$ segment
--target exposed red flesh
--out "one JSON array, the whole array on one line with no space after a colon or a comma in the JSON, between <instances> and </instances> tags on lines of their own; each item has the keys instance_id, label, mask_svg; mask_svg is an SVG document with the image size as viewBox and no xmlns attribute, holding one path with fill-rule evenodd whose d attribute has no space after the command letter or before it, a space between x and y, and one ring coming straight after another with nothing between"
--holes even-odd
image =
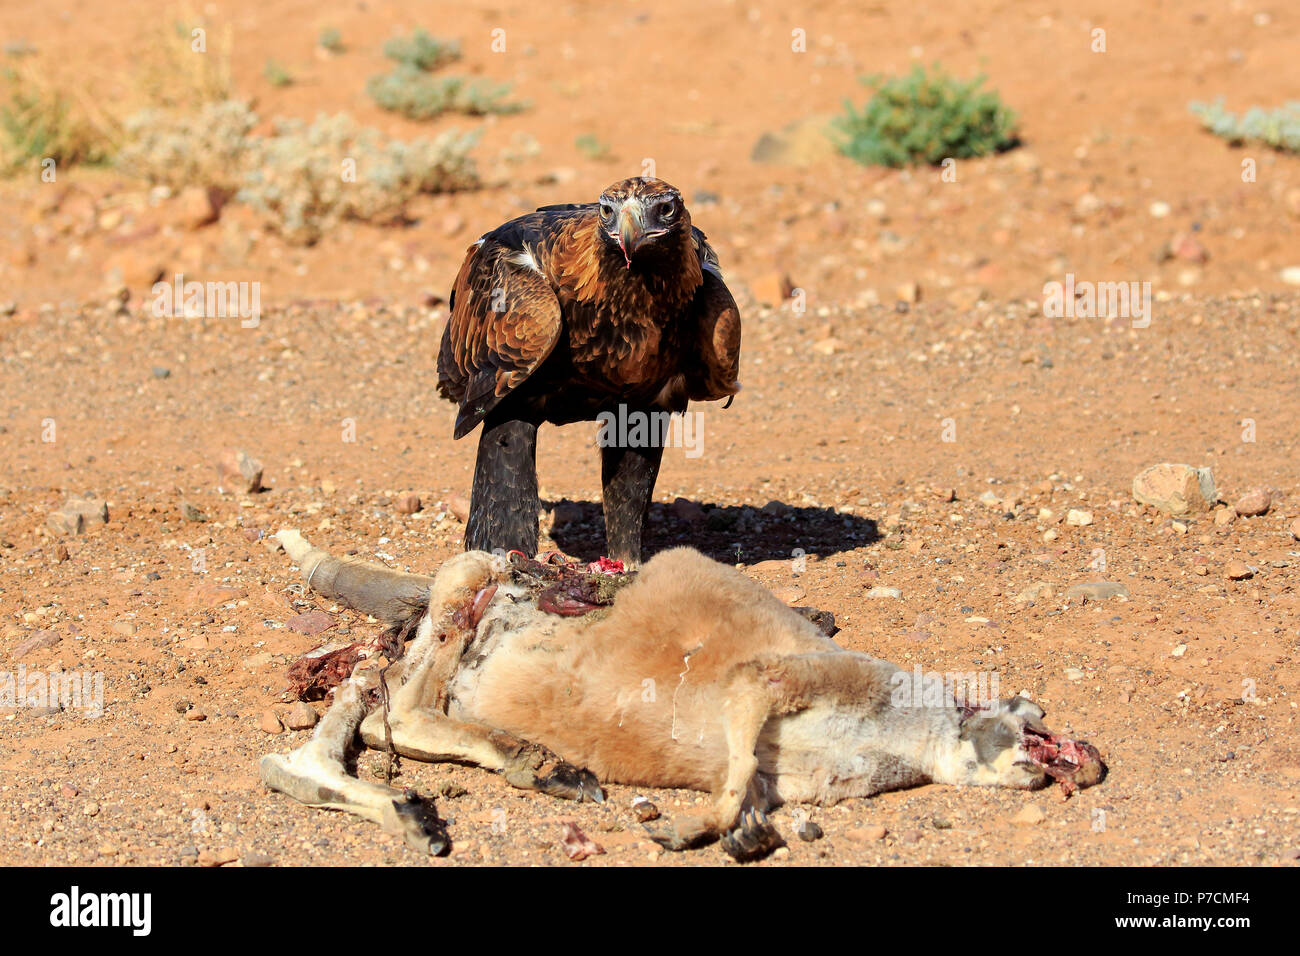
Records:
<instances>
[{"instance_id":1,"label":"exposed red flesh","mask_svg":"<svg viewBox=\"0 0 1300 956\"><path fill-rule=\"evenodd\" d=\"M291 665L286 675L289 693L296 699L306 701L323 699L330 690L349 677L358 661L365 655L366 646L360 642L340 647L322 645L300 658Z\"/></svg>"},{"instance_id":2,"label":"exposed red flesh","mask_svg":"<svg viewBox=\"0 0 1300 956\"><path fill-rule=\"evenodd\" d=\"M1098 783L1104 776L1106 768L1096 748L1087 742L1048 733L1045 734L1027 726L1024 731L1024 743L1029 758L1049 776L1060 784L1067 796L1075 791Z\"/></svg>"},{"instance_id":3,"label":"exposed red flesh","mask_svg":"<svg viewBox=\"0 0 1300 956\"><path fill-rule=\"evenodd\" d=\"M605 849L593 840L573 822L566 822L561 836L561 842L566 854L571 860L580 861L590 856L604 854Z\"/></svg>"},{"instance_id":4,"label":"exposed red flesh","mask_svg":"<svg viewBox=\"0 0 1300 956\"><path fill-rule=\"evenodd\" d=\"M493 584L488 587L478 591L472 601L453 612L453 621L459 626L468 630L473 630L481 620L498 588L497 584Z\"/></svg>"},{"instance_id":5,"label":"exposed red flesh","mask_svg":"<svg viewBox=\"0 0 1300 956\"><path fill-rule=\"evenodd\" d=\"M546 612L564 616L580 616L611 604L613 600L608 578L623 578L630 581L632 572L627 572L622 561L602 557L585 565L556 551L545 553L532 561L518 551L509 553L514 569L536 590L538 608Z\"/></svg>"},{"instance_id":6,"label":"exposed red flesh","mask_svg":"<svg viewBox=\"0 0 1300 956\"><path fill-rule=\"evenodd\" d=\"M596 561L590 562L586 569L588 573L597 573L611 575L625 573L626 570L623 561L602 556Z\"/></svg>"}]
</instances>

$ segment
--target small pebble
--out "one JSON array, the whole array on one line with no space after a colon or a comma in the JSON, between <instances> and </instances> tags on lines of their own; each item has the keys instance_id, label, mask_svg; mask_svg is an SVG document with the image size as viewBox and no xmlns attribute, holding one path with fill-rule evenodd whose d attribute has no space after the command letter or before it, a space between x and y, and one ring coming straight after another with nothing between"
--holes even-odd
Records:
<instances>
[{"instance_id":1,"label":"small pebble","mask_svg":"<svg viewBox=\"0 0 1300 956\"><path fill-rule=\"evenodd\" d=\"M798 837L805 842L813 842L822 838L824 834L822 828L815 822L808 820L803 823L798 831Z\"/></svg>"},{"instance_id":2,"label":"small pebble","mask_svg":"<svg viewBox=\"0 0 1300 956\"><path fill-rule=\"evenodd\" d=\"M284 727L278 716L271 709L266 709L261 714L259 718L259 728L266 733L274 735L284 732Z\"/></svg>"},{"instance_id":3,"label":"small pebble","mask_svg":"<svg viewBox=\"0 0 1300 956\"><path fill-rule=\"evenodd\" d=\"M1245 563L1236 559L1232 559L1225 565L1224 572L1225 576L1231 580L1243 580L1251 578L1254 573Z\"/></svg>"},{"instance_id":4,"label":"small pebble","mask_svg":"<svg viewBox=\"0 0 1300 956\"><path fill-rule=\"evenodd\" d=\"M307 703L300 701L292 705L284 719L283 723L291 730L299 731L313 728L319 719L315 710Z\"/></svg>"},{"instance_id":5,"label":"small pebble","mask_svg":"<svg viewBox=\"0 0 1300 956\"><path fill-rule=\"evenodd\" d=\"M1035 804L1029 804L1024 807L1016 814L1012 817L1011 822L1017 825L1036 825L1042 823L1046 818L1046 814L1040 807Z\"/></svg>"}]
</instances>

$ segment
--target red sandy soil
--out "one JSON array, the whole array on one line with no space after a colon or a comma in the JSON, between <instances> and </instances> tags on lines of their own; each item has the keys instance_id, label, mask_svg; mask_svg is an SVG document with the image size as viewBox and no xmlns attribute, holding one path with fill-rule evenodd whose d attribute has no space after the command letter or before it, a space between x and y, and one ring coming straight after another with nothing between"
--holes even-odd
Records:
<instances>
[{"instance_id":1,"label":"red sandy soil","mask_svg":"<svg viewBox=\"0 0 1300 956\"><path fill-rule=\"evenodd\" d=\"M345 226L309 249L283 244L247 208L227 207L218 223L190 232L147 203L147 187L104 170L67 170L56 184L0 183L0 298L16 305L0 322L0 615L0 671L36 630L56 630L59 642L21 658L26 670L102 673L105 714L0 710L0 863L420 863L371 824L298 806L259 784L256 758L306 738L258 729L264 710L286 711L284 670L317 642L370 634L376 625L325 604L334 626L318 637L288 631L286 621L317 606L284 556L248 533L297 526L317 545L424 571L457 551L463 529L446 505L468 491L475 446L450 440L452 410L433 391L441 304L465 246L482 231L539 203L586 200L653 157L717 248L744 315L743 391L730 409L702 405L703 455L667 454L651 521L650 549L686 542L742 566L787 599L834 611L844 645L929 671L996 670L1003 694L1024 691L1046 708L1051 729L1095 742L1111 768L1106 783L1075 795L927 787L825 809L788 807L772 815L791 848L767 864L1293 864L1300 846L1296 562L1300 298L1278 275L1300 261L1300 158L1215 140L1186 112L1187 101L1225 96L1230 108L1279 104L1300 14L1279 5L1094 3L1087 17L1056 7L852 4L573 4L558 13L523 4L429 13L417 3L239 3L212 4L207 16L233 27L236 86L268 117L342 111L404 138L479 120L412 124L376 110L362 91L387 35L419 25L463 41L469 70L514 84L531 109L487 122L479 156L493 186L413 203L409 228ZM965 75L981 69L1021 117L1022 148L960 165L957 184L930 170L867 170L802 139L801 164L750 160L759 137L863 96L857 75L903 71L919 59ZM574 820L608 851L582 865L726 863L721 849L666 855L643 836L628 807L637 790L613 786L606 806L576 806L513 790L483 770L404 763L400 782L433 793L452 824L453 863L564 863L561 821ZM0 33L122 73L156 5L122 1L109 19L88 2L0 9ZM106 305L106 264L115 254L159 262L192 278L262 282L262 320L154 318L142 287L122 314ZM594 425L545 430L538 461L547 506L570 500L547 542L587 558L602 552ZM1131 500L1133 475L1160 460L1212 467L1225 503L1259 487L1273 493L1269 513L1220 525L1206 513L1176 524ZM1070 273L1096 281L1151 281L1153 322L1042 316L1042 285ZM241 446L265 463L268 491L249 496L219 492L214 459ZM48 513L83 492L108 500L110 522L61 539L45 529ZM1102 579L1125 584L1130 599L1080 603L1066 588ZM759 302L783 275L807 292L807 311ZM698 793L645 791L667 815L705 799ZM348 51L322 60L313 44L323 26L339 28ZM496 159L523 132L537 139L539 154L512 164ZM584 132L610 144L614 159L593 162L573 147ZM299 81L277 90L261 77L268 56L283 62ZM802 814L827 833L814 844L792 838ZM508 53L489 53L489 30L507 28ZM672 503L679 495L706 509L702 525ZM921 302L896 307L899 285L918 284ZM1053 589L1031 604L1015 599L1038 581ZM1108 53L1089 52L1095 26L1107 29ZM1183 235L1185 255L1162 261L1159 250ZM808 53L789 51L793 28L807 29ZM411 492L426 506L413 516L394 509ZM1258 159L1258 182L1240 181L1245 157ZM1071 508L1091 513L1087 526L1066 523ZM359 759L363 776L383 765L372 753Z\"/></svg>"}]
</instances>

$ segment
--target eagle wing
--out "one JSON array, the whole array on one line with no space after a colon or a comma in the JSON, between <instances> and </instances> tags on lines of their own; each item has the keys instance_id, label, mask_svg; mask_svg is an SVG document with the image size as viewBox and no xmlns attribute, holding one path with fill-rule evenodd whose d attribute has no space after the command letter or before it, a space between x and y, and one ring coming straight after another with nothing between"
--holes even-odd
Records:
<instances>
[{"instance_id":1,"label":"eagle wing","mask_svg":"<svg viewBox=\"0 0 1300 956\"><path fill-rule=\"evenodd\" d=\"M451 297L451 315L444 330L438 361L439 393L460 405L453 436L458 440L477 426L496 405L530 376L547 359L562 334L561 305L548 279L538 269L534 253L523 239L514 235L490 234L471 247L457 277Z\"/></svg>"},{"instance_id":2,"label":"eagle wing","mask_svg":"<svg viewBox=\"0 0 1300 956\"><path fill-rule=\"evenodd\" d=\"M716 254L701 231L694 227L692 236L699 258L703 279L695 295L692 305L697 331L696 347L686 371L687 395L693 401L710 401L733 397L741 388L738 379L741 336L741 324L738 308L722 278Z\"/></svg>"}]
</instances>

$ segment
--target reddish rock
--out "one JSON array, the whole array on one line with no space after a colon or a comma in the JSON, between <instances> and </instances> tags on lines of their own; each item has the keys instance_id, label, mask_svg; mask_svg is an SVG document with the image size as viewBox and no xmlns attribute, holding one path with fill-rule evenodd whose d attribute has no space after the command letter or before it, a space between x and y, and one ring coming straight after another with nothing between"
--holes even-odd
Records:
<instances>
[{"instance_id":1,"label":"reddish rock","mask_svg":"<svg viewBox=\"0 0 1300 956\"><path fill-rule=\"evenodd\" d=\"M51 513L47 519L47 528L56 535L79 535L92 526L108 523L109 515L107 504L101 499L86 499L74 497L68 499L61 508Z\"/></svg>"},{"instance_id":2,"label":"reddish rock","mask_svg":"<svg viewBox=\"0 0 1300 956\"><path fill-rule=\"evenodd\" d=\"M420 497L415 494L407 494L398 498L394 504L394 509L397 513L405 515L415 514L422 509L422 503Z\"/></svg>"},{"instance_id":3,"label":"reddish rock","mask_svg":"<svg viewBox=\"0 0 1300 956\"><path fill-rule=\"evenodd\" d=\"M197 859L198 865L205 867L221 867L235 862L240 858L237 850L231 848L207 849L200 852Z\"/></svg>"},{"instance_id":4,"label":"reddish rock","mask_svg":"<svg viewBox=\"0 0 1300 956\"><path fill-rule=\"evenodd\" d=\"M137 292L151 290L154 284L161 280L168 272L166 264L137 250L127 249L111 255L104 260L104 282L110 289L117 289L124 286Z\"/></svg>"},{"instance_id":5,"label":"reddish rock","mask_svg":"<svg viewBox=\"0 0 1300 956\"><path fill-rule=\"evenodd\" d=\"M1179 234L1170 242L1170 250L1175 257L1200 264L1205 263L1209 258L1208 250L1196 237L1190 234Z\"/></svg>"},{"instance_id":6,"label":"reddish rock","mask_svg":"<svg viewBox=\"0 0 1300 956\"><path fill-rule=\"evenodd\" d=\"M779 272L770 272L755 278L751 284L751 291L754 297L759 303L771 306L778 306L793 294L794 285L787 275Z\"/></svg>"},{"instance_id":7,"label":"reddish rock","mask_svg":"<svg viewBox=\"0 0 1300 956\"><path fill-rule=\"evenodd\" d=\"M453 494L448 497L446 504L448 512L463 523L467 521L470 508L470 500L461 494Z\"/></svg>"},{"instance_id":8,"label":"reddish rock","mask_svg":"<svg viewBox=\"0 0 1300 956\"><path fill-rule=\"evenodd\" d=\"M1262 489L1252 489L1240 498L1232 508L1238 516L1247 517L1261 516L1267 513L1271 506L1271 495L1269 491Z\"/></svg>"},{"instance_id":9,"label":"reddish rock","mask_svg":"<svg viewBox=\"0 0 1300 956\"><path fill-rule=\"evenodd\" d=\"M1175 516L1208 511L1217 498L1213 476L1209 468L1198 469L1184 464L1161 463L1148 468L1135 477L1132 490L1135 499L1141 503L1151 505L1163 513Z\"/></svg>"},{"instance_id":10,"label":"reddish rock","mask_svg":"<svg viewBox=\"0 0 1300 956\"><path fill-rule=\"evenodd\" d=\"M850 829L844 832L844 836L855 842L868 843L883 840L888 833L887 828L881 825L871 825L863 827Z\"/></svg>"},{"instance_id":11,"label":"reddish rock","mask_svg":"<svg viewBox=\"0 0 1300 956\"><path fill-rule=\"evenodd\" d=\"M221 453L216 464L221 489L246 494L255 493L262 489L263 466L260 462L241 449L229 449Z\"/></svg>"},{"instance_id":12,"label":"reddish rock","mask_svg":"<svg viewBox=\"0 0 1300 956\"><path fill-rule=\"evenodd\" d=\"M1243 562L1234 558L1225 565L1224 572L1225 576L1231 580L1243 580L1251 578L1254 573L1252 569Z\"/></svg>"},{"instance_id":13,"label":"reddish rock","mask_svg":"<svg viewBox=\"0 0 1300 956\"><path fill-rule=\"evenodd\" d=\"M1011 818L1011 823L1022 826L1032 826L1040 824L1046 819L1046 813L1042 808L1035 804L1028 804Z\"/></svg>"},{"instance_id":14,"label":"reddish rock","mask_svg":"<svg viewBox=\"0 0 1300 956\"><path fill-rule=\"evenodd\" d=\"M300 701L293 704L289 709L284 720L284 724L288 729L298 731L312 729L320 719L315 710L307 703Z\"/></svg>"},{"instance_id":15,"label":"reddish rock","mask_svg":"<svg viewBox=\"0 0 1300 956\"><path fill-rule=\"evenodd\" d=\"M914 304L920 301L921 297L922 291L918 283L914 282L907 282L896 287L895 292L895 300L910 304Z\"/></svg>"},{"instance_id":16,"label":"reddish rock","mask_svg":"<svg viewBox=\"0 0 1300 956\"><path fill-rule=\"evenodd\" d=\"M259 718L259 727L263 732L273 735L277 735L283 732L285 728L279 718L274 711L268 709L263 711Z\"/></svg>"},{"instance_id":17,"label":"reddish rock","mask_svg":"<svg viewBox=\"0 0 1300 956\"><path fill-rule=\"evenodd\" d=\"M330 615L322 611L317 610L295 616L287 621L287 626L290 630L307 635L317 635L333 627L335 622Z\"/></svg>"},{"instance_id":18,"label":"reddish rock","mask_svg":"<svg viewBox=\"0 0 1300 956\"><path fill-rule=\"evenodd\" d=\"M198 186L190 186L181 190L172 205L175 223L186 229L196 229L216 221L220 214L223 197L220 191L213 188Z\"/></svg>"},{"instance_id":19,"label":"reddish rock","mask_svg":"<svg viewBox=\"0 0 1300 956\"><path fill-rule=\"evenodd\" d=\"M247 592L238 588L208 583L202 583L193 588L190 592L189 597L191 604L200 607L209 608L245 597Z\"/></svg>"},{"instance_id":20,"label":"reddish rock","mask_svg":"<svg viewBox=\"0 0 1300 956\"><path fill-rule=\"evenodd\" d=\"M790 585L782 585L772 588L772 594L779 600L788 605L797 605L806 595L806 591L801 587L792 584Z\"/></svg>"},{"instance_id":21,"label":"reddish rock","mask_svg":"<svg viewBox=\"0 0 1300 956\"><path fill-rule=\"evenodd\" d=\"M54 630L38 630L16 647L13 653L13 660L18 660L35 651L51 647L57 644L61 639L60 635Z\"/></svg>"}]
</instances>

